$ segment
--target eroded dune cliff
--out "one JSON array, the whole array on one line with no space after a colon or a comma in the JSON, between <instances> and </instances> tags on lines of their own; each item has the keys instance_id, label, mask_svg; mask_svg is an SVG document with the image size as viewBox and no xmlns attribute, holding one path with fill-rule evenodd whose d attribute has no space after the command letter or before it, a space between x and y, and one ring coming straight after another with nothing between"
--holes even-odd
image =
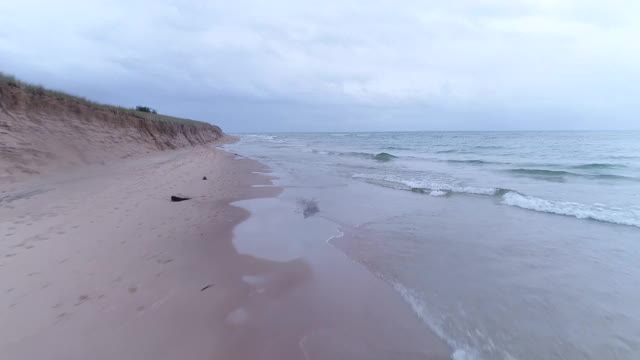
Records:
<instances>
[{"instance_id":1,"label":"eroded dune cliff","mask_svg":"<svg viewBox=\"0 0 640 360\"><path fill-rule=\"evenodd\" d=\"M1 77L0 82L0 182L14 182L31 175L44 174L52 171L90 164L102 164L113 160L156 151L206 144L220 139L224 135L219 127L206 123L98 104L83 99L25 84L9 77Z\"/></svg>"}]
</instances>

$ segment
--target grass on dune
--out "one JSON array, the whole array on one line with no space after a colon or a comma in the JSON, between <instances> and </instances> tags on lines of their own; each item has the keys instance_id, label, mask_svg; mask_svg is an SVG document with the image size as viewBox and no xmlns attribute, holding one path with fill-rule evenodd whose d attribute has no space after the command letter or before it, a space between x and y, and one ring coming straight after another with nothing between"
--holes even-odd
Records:
<instances>
[{"instance_id":1,"label":"grass on dune","mask_svg":"<svg viewBox=\"0 0 640 360\"><path fill-rule=\"evenodd\" d=\"M0 85L6 85L20 88L30 95L35 97L40 96L49 96L57 99L76 102L82 104L99 109L119 113L131 115L140 118L154 121L158 121L168 123L179 123L203 126L214 126L204 122L181 118L150 112L99 103L79 96L73 95L60 91L48 89L40 85L29 84L18 79L11 75L0 72Z\"/></svg>"}]
</instances>

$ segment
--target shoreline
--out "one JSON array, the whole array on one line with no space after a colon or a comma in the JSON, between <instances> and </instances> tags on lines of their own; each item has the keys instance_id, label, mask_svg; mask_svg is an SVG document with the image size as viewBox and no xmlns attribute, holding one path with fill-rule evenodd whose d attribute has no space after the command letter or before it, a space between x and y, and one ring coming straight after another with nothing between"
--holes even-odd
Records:
<instances>
[{"instance_id":1,"label":"shoreline","mask_svg":"<svg viewBox=\"0 0 640 360\"><path fill-rule=\"evenodd\" d=\"M500 183L505 174L491 176L494 169L489 161L501 152L478 150L474 153L484 164L452 164L443 160L467 155L437 155L440 147L473 151L484 142L497 142L501 149L510 147L513 136L505 138L493 133L463 139L447 135L385 133L377 135L335 137L330 134L287 134L247 136L239 143L225 148L259 159L271 167L278 177L275 184L286 189L278 198L289 205L290 214L298 201L315 203L320 212L305 220L300 213L297 220L310 227L322 218L334 224L333 229L345 234L330 240L331 244L395 291L414 315L453 350L447 358L463 359L549 358L557 355L568 359L617 357L627 359L637 359L637 349L622 344L637 342L639 312L633 301L637 296L634 280L640 275L637 265L637 228L525 209L504 204L496 197L453 193L446 196L432 196L392 186L403 181L419 189L433 184L484 185L515 189L546 198L544 194L565 188L573 191L558 194L563 200L610 199L610 204L633 200L635 193L629 183L615 181L603 188L616 191L586 191L598 187L598 180L585 184L570 181L566 184L549 183L543 179L510 177L512 182ZM315 227L280 245L285 250L304 253L309 244L323 241L305 241ZM515 134L530 145L538 141L570 147L572 139L552 134L531 137ZM405 148L407 152L390 161L380 162L369 156L390 147ZM579 155L576 164L605 163L606 152L588 150ZM246 222L255 222L271 213L286 213L286 207L266 208ZM327 269L328 278L362 287L341 272ZM546 162L521 152L506 160L529 161L536 167ZM605 170L620 175L638 173L638 164L634 163L624 170ZM586 138L597 143L607 138L608 134L593 134ZM580 324L598 324L591 333L585 335ZM253 245L244 247L263 253L270 250ZM361 302L370 306L377 302L379 295ZM392 183L367 181L362 174L372 179L389 179ZM399 322L394 320L378 322L392 328ZM351 298L350 289L340 290L344 298ZM319 269L328 261L311 261ZM438 158L428 161L424 152ZM413 153L424 157L417 160L409 156ZM423 338L430 339L429 331L423 331ZM269 238L287 238L283 233ZM382 313L388 309L376 306ZM238 225L238 232L246 226Z\"/></svg>"},{"instance_id":2,"label":"shoreline","mask_svg":"<svg viewBox=\"0 0 640 360\"><path fill-rule=\"evenodd\" d=\"M331 242L336 238L343 236L343 225L325 216L322 210L313 216L306 215L301 201L306 193L299 186L282 181L276 172L275 184L283 189L278 196L238 201L233 204L248 210L252 216L235 227L233 242L239 252L282 264L299 263L299 268L273 272L265 271L243 279L253 287L253 294L238 306L244 315L239 324L259 339L269 338L276 329L280 336L271 340L271 345L251 349L245 359L386 359L392 358L413 359L450 359L454 352L449 345L415 314L411 307L394 288L370 271L367 267L350 257ZM278 294L275 302L268 295L266 301L256 300L271 292Z\"/></svg>"},{"instance_id":3,"label":"shoreline","mask_svg":"<svg viewBox=\"0 0 640 360\"><path fill-rule=\"evenodd\" d=\"M49 358L54 359L160 359L193 358L273 359L376 358L449 359L452 351L419 320L391 288L326 242L335 232L335 226L320 218L303 218L292 203L280 196L287 189L274 185L268 166L251 159L207 146L153 154L59 176L48 188L0 201L0 233L4 238L0 260L1 306L0 351L13 359ZM172 204L168 196L181 193L193 199Z\"/></svg>"}]
</instances>

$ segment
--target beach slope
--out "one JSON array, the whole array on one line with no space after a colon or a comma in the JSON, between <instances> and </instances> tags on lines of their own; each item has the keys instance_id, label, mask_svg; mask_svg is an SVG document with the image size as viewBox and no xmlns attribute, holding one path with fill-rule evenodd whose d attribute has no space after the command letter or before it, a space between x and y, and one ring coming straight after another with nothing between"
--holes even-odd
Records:
<instances>
[{"instance_id":1,"label":"beach slope","mask_svg":"<svg viewBox=\"0 0 640 360\"><path fill-rule=\"evenodd\" d=\"M224 286L225 270L244 265L231 244L232 228L249 215L246 211L228 204L233 200L270 195L276 190L266 187L250 188L254 184L268 184L267 177L252 173L265 169L259 164L207 146L159 153L61 176L45 183L23 182L17 191L3 195L0 206L0 351L6 359L143 359L210 358L216 346L215 319L226 316L224 303L233 302ZM171 202L169 197L175 193L190 197L187 201Z\"/></svg>"}]
</instances>

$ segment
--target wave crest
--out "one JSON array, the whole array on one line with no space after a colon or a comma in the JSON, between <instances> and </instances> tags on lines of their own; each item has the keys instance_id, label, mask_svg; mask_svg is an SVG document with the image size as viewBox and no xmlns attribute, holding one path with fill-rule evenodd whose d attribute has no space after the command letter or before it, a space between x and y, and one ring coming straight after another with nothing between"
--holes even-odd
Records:
<instances>
[{"instance_id":1,"label":"wave crest","mask_svg":"<svg viewBox=\"0 0 640 360\"><path fill-rule=\"evenodd\" d=\"M589 163L587 164L583 164L579 165L571 166L571 168L576 169L604 169L623 168L627 166L617 164L605 163Z\"/></svg>"},{"instance_id":2,"label":"wave crest","mask_svg":"<svg viewBox=\"0 0 640 360\"><path fill-rule=\"evenodd\" d=\"M499 188L488 188L447 184L420 179L409 179L391 175L365 174L355 174L354 177L382 186L434 196L449 196L455 194L466 194L497 197L503 205L513 206L529 210L573 217L580 219L588 219L622 225L640 227L640 210L627 209L598 204L589 205L571 202L549 200L526 195L511 189Z\"/></svg>"},{"instance_id":3,"label":"wave crest","mask_svg":"<svg viewBox=\"0 0 640 360\"><path fill-rule=\"evenodd\" d=\"M509 205L536 211L568 216L572 216L581 219L589 219L618 224L640 227L640 213L632 210L617 208L599 204L589 205L571 202L559 201L553 201L524 195L514 191L506 192L502 197L502 204Z\"/></svg>"},{"instance_id":4,"label":"wave crest","mask_svg":"<svg viewBox=\"0 0 640 360\"><path fill-rule=\"evenodd\" d=\"M611 174L601 174L579 173L561 170L534 169L522 168L515 169L508 169L507 172L522 176L530 176L536 178L552 181L564 181L566 177L582 178L596 180L615 180L636 181L640 181L638 178L621 175ZM589 166L602 165L604 164L587 164ZM596 167L591 167L591 169L596 169ZM600 169L604 169L602 166Z\"/></svg>"},{"instance_id":5,"label":"wave crest","mask_svg":"<svg viewBox=\"0 0 640 360\"><path fill-rule=\"evenodd\" d=\"M384 162L390 161L398 157L391 154L385 152L381 152L372 157L374 158L373 159Z\"/></svg>"},{"instance_id":6,"label":"wave crest","mask_svg":"<svg viewBox=\"0 0 640 360\"><path fill-rule=\"evenodd\" d=\"M475 165L481 165L496 164L500 164L502 163L487 161L477 159L461 160L452 159L450 160L446 160L447 162L452 163L468 164Z\"/></svg>"},{"instance_id":7,"label":"wave crest","mask_svg":"<svg viewBox=\"0 0 640 360\"><path fill-rule=\"evenodd\" d=\"M517 174L527 175L544 176L554 176L579 175L578 174L566 171L558 170L534 169L518 168L516 169L510 169L506 171Z\"/></svg>"},{"instance_id":8,"label":"wave crest","mask_svg":"<svg viewBox=\"0 0 640 360\"><path fill-rule=\"evenodd\" d=\"M364 152L348 152L326 151L312 149L310 152L323 155L344 156L351 157L355 157L374 160L381 162L387 162L392 160L398 158L398 157L392 154L384 152L378 153L376 154Z\"/></svg>"}]
</instances>

